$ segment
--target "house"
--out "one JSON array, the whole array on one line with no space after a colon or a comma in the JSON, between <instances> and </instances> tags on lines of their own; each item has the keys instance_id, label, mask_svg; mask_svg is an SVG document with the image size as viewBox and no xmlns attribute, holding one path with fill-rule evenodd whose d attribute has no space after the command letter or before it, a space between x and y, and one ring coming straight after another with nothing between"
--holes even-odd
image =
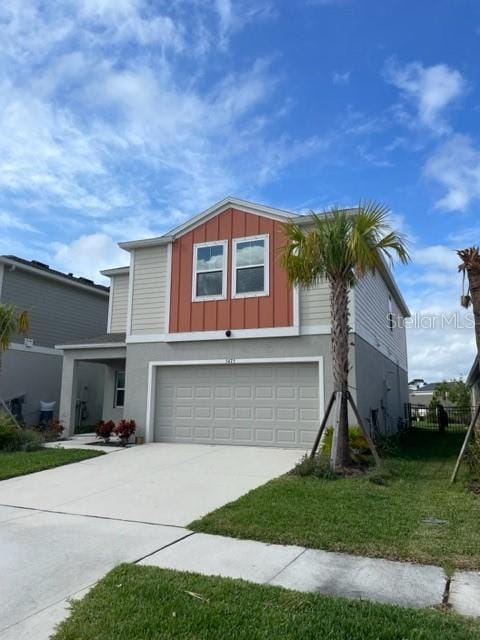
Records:
<instances>
[{"instance_id":1,"label":"house","mask_svg":"<svg viewBox=\"0 0 480 640\"><path fill-rule=\"evenodd\" d=\"M58 346L64 350L61 417L71 431L79 364L92 361L107 367L103 419L134 418L146 441L188 442L309 448L313 441L333 386L330 349L330 317L329 288L325 282L307 290L291 286L279 261L279 250L284 243L283 224L292 217L307 225L311 218L229 197L160 237L124 242L118 245L130 255L129 266L101 272L111 279L109 313L106 333L96 338ZM394 432L404 417L404 405L408 400L407 359L404 323L397 321L410 313L389 269L385 266L380 271L369 275L350 293L351 355L350 387L363 416L370 426L383 432Z\"/></svg>"},{"instance_id":2,"label":"house","mask_svg":"<svg viewBox=\"0 0 480 640\"><path fill-rule=\"evenodd\" d=\"M433 397L438 385L440 384L438 381L434 383L426 383L421 386L418 386L414 388L409 387L409 402L410 404L429 408L428 407L433 399ZM444 400L447 402L447 399Z\"/></svg>"},{"instance_id":3,"label":"house","mask_svg":"<svg viewBox=\"0 0 480 640\"><path fill-rule=\"evenodd\" d=\"M480 369L478 355L475 359L466 381L467 386L471 389L472 397L472 406L476 407L480 402Z\"/></svg>"},{"instance_id":4,"label":"house","mask_svg":"<svg viewBox=\"0 0 480 640\"><path fill-rule=\"evenodd\" d=\"M95 284L90 280L63 273L35 260L29 261L13 256L0 256L0 302L14 304L29 313L30 327L27 336L16 336L7 352L2 354L2 365L0 373L0 398L11 406L28 425L39 424L40 402L55 402L54 414L58 415L60 398L62 367L62 352L55 348L56 344L96 334L104 329L107 320L109 293L108 287ZM78 368L78 385L76 390L75 405L71 418L72 428L82 423L95 423L102 414L103 380L97 368L83 363Z\"/></svg>"}]
</instances>

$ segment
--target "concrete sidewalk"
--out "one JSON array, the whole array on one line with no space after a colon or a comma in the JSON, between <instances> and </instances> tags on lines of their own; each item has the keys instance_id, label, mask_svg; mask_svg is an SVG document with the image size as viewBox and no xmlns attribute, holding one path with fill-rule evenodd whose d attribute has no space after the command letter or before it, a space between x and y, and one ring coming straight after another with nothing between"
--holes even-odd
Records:
<instances>
[{"instance_id":1,"label":"concrete sidewalk","mask_svg":"<svg viewBox=\"0 0 480 640\"><path fill-rule=\"evenodd\" d=\"M295 590L309 591L350 598L357 598L406 607L421 608L450 604L456 611L465 615L480 617L480 572L457 572L452 579L452 595L451 599L447 576L440 567L362 557L293 546L283 546L198 533L195 533L142 560L139 564L247 580L258 583L276 585Z\"/></svg>"}]
</instances>

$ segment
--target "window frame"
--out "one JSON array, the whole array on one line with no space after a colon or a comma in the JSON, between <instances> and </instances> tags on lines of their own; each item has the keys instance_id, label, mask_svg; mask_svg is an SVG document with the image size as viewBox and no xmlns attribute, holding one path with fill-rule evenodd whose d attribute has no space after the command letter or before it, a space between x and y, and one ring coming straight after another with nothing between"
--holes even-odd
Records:
<instances>
[{"instance_id":1,"label":"window frame","mask_svg":"<svg viewBox=\"0 0 480 640\"><path fill-rule=\"evenodd\" d=\"M388 327L391 333L393 333L394 329L394 321L393 302L392 297L389 293L388 300Z\"/></svg>"},{"instance_id":2,"label":"window frame","mask_svg":"<svg viewBox=\"0 0 480 640\"><path fill-rule=\"evenodd\" d=\"M270 265L269 234L261 234L263 235L250 236L238 238L234 238L232 241L232 267L231 282L232 292L231 296L233 299L263 297L269 296L269 271ZM237 244L248 241L256 241L259 240L264 240L264 261L263 265L260 264L237 267L236 263L237 253ZM251 268L259 267L264 266L264 286L262 291L246 292L237 293L236 289L237 275L237 270Z\"/></svg>"},{"instance_id":3,"label":"window frame","mask_svg":"<svg viewBox=\"0 0 480 640\"><path fill-rule=\"evenodd\" d=\"M192 273L192 302L202 302L218 300L225 300L227 297L227 285L228 263L228 240L221 240L219 241L213 241L198 243L194 243L193 248ZM222 293L217 295L197 296L197 273L208 273L220 271L218 269L214 269L201 271L197 271L197 256L199 248L211 247L214 246L223 246L223 256L222 281Z\"/></svg>"},{"instance_id":4,"label":"window frame","mask_svg":"<svg viewBox=\"0 0 480 640\"><path fill-rule=\"evenodd\" d=\"M125 370L123 369L116 369L115 372L114 389L113 408L124 408L125 398L126 385ZM118 404L117 399L117 395L119 391L123 391L124 397L124 404ZM120 373L122 373L124 377L124 386L122 387L118 386L118 378Z\"/></svg>"}]
</instances>

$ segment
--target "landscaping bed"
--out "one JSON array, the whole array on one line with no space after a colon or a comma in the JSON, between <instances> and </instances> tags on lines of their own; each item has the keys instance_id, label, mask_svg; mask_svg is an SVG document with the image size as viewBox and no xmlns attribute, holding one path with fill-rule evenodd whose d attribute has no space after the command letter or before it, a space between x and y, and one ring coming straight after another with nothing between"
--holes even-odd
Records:
<instances>
[{"instance_id":1,"label":"landscaping bed","mask_svg":"<svg viewBox=\"0 0 480 640\"><path fill-rule=\"evenodd\" d=\"M317 638L332 640L436 640L443 637L452 640L470 640L480 637L480 623L445 611L405 609L362 601L355 601L287 590L277 587L258 585L241 581L132 565L120 565L95 586L83 600L74 603L71 617L62 623L53 640L162 640L204 640L277 640L284 638L303 640Z\"/></svg>"},{"instance_id":2,"label":"landscaping bed","mask_svg":"<svg viewBox=\"0 0 480 640\"><path fill-rule=\"evenodd\" d=\"M42 448L37 450L31 451L0 452L0 480L3 480L40 471L67 464L77 462L98 456L99 455L105 455L102 451L73 449L51 448Z\"/></svg>"},{"instance_id":3,"label":"landscaping bed","mask_svg":"<svg viewBox=\"0 0 480 640\"><path fill-rule=\"evenodd\" d=\"M467 489L466 464L455 486L449 480L464 434L453 433L442 435L420 431L407 434L396 449L385 457L383 472L333 480L315 477L283 476L255 489L236 501L225 506L188 525L192 530L241 538L346 552L362 555L441 565L450 573L454 568L480 569L480 497Z\"/></svg>"}]
</instances>

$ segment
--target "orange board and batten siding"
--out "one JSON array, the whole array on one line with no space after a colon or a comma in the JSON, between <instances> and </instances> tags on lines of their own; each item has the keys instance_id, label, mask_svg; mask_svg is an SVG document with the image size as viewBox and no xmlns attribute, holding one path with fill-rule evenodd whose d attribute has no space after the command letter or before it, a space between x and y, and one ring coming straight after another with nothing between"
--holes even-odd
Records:
<instances>
[{"instance_id":1,"label":"orange board and batten siding","mask_svg":"<svg viewBox=\"0 0 480 640\"><path fill-rule=\"evenodd\" d=\"M288 282L285 270L281 266L279 260L279 249L285 241L281 223L269 218L233 209L228 209L195 228L173 242L172 255L170 311L170 333L187 332L285 327L293 326L293 291ZM269 296L231 299L232 264L232 239L269 234ZM192 302L193 244L228 239L227 300L203 301Z\"/></svg>"}]
</instances>

